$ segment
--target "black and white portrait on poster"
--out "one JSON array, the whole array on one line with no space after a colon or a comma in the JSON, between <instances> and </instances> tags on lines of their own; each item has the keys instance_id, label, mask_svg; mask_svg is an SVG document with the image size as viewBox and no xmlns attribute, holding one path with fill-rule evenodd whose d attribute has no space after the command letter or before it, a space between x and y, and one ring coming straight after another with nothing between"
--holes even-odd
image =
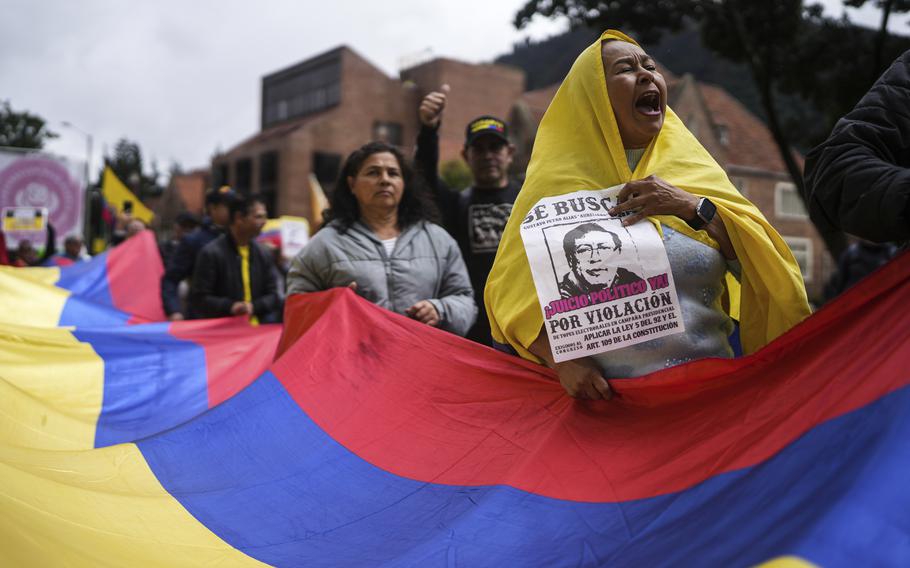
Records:
<instances>
[{"instance_id":1,"label":"black and white portrait on poster","mask_svg":"<svg viewBox=\"0 0 910 568\"><path fill-rule=\"evenodd\" d=\"M622 185L604 190L584 191L541 199L522 222L521 233L531 269L554 359L560 361L601 353L684 331L680 306L664 244L654 224L646 220L624 228L621 218L608 214Z\"/></svg>"},{"instance_id":2,"label":"black and white portrait on poster","mask_svg":"<svg viewBox=\"0 0 910 568\"><path fill-rule=\"evenodd\" d=\"M644 281L640 275L641 268L634 242L628 235L628 230L624 228L619 232L608 229L601 224L591 221L575 225L564 235L562 241L564 256L568 266L559 282L559 291L562 299L594 292L621 284L631 284ZM619 235L624 233L625 240Z\"/></svg>"}]
</instances>

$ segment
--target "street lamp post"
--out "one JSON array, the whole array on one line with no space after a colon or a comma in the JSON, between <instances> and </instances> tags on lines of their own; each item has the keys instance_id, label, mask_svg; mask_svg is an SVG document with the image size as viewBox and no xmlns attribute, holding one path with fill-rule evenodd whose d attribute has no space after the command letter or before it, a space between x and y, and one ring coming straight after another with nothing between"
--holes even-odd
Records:
<instances>
[{"instance_id":1,"label":"street lamp post","mask_svg":"<svg viewBox=\"0 0 910 568\"><path fill-rule=\"evenodd\" d=\"M90 179L90 172L92 156L93 142L93 138L91 134L85 131L68 121L61 121L62 126L73 130L83 135L86 140L86 160L84 170L84 177L86 186L86 190L83 202L83 231L85 242L88 248L94 249L93 242L94 232L92 229L92 220L90 216L92 200L92 191ZM92 249L92 253L97 252Z\"/></svg>"}]
</instances>

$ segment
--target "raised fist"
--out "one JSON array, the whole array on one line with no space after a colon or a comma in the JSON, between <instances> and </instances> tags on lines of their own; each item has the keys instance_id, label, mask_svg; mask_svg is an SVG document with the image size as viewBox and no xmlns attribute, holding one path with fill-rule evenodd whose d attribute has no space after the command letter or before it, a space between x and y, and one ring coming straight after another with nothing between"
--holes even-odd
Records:
<instances>
[{"instance_id":1,"label":"raised fist","mask_svg":"<svg viewBox=\"0 0 910 568\"><path fill-rule=\"evenodd\" d=\"M419 109L419 119L423 125L434 128L438 126L444 109L450 88L448 84L443 84L438 91L431 92L425 96L421 102Z\"/></svg>"}]
</instances>

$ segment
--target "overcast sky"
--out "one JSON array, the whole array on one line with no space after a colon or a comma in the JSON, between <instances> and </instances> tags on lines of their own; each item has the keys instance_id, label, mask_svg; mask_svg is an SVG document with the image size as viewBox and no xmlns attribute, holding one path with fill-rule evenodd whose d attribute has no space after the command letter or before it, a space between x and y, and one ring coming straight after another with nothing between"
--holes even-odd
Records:
<instances>
[{"instance_id":1,"label":"overcast sky","mask_svg":"<svg viewBox=\"0 0 910 568\"><path fill-rule=\"evenodd\" d=\"M430 53L471 62L487 61L511 50L512 44L529 36L539 40L567 29L565 22L539 19L520 33L510 23L524 0L388 0L381 2L338 0L303 1L167 0L146 1L84 0L0 0L0 99L10 100L14 109L40 113L61 136L49 144L48 150L75 158L85 158L85 136L60 124L66 120L94 137L94 164L100 163L101 152L124 136L139 143L148 164L154 157L164 172L174 160L186 168L206 167L216 148L227 149L258 130L260 76L346 43L390 75L396 75L403 62ZM858 17L874 25L877 17L873 9ZM894 21L895 30L907 34L906 20ZM826 4L840 7L837 0L828 0Z\"/></svg>"}]
</instances>

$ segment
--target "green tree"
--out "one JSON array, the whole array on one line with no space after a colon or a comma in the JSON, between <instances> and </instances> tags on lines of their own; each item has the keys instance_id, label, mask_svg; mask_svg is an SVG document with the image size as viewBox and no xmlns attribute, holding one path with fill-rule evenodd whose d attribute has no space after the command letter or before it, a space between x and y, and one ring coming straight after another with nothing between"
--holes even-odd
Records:
<instances>
[{"instance_id":1,"label":"green tree","mask_svg":"<svg viewBox=\"0 0 910 568\"><path fill-rule=\"evenodd\" d=\"M585 25L599 29L610 27L631 31L644 43L656 42L664 33L681 30L692 22L699 28L703 43L720 57L746 66L758 93L767 124L790 175L804 196L802 173L793 150L794 129L801 127L796 121L788 125L782 117L781 104L784 94L795 93L810 101L822 111L830 126L850 109L880 73L885 62L893 59L886 42L888 14L910 8L910 0L872 0L885 11L879 33L875 35L853 25L846 19L827 18L818 4L807 5L801 0L660 0L654 3L620 0L605 2L597 0L531 0L517 13L514 24L519 28L527 24L536 13L549 17L566 17L574 25ZM836 259L846 246L846 238L842 233L819 230L829 251ZM846 0L851 7L864 4L867 0Z\"/></svg>"},{"instance_id":2,"label":"green tree","mask_svg":"<svg viewBox=\"0 0 910 568\"><path fill-rule=\"evenodd\" d=\"M47 129L45 120L39 116L25 111L13 111L9 101L3 101L0 105L0 146L34 149L42 149L47 140L57 138L59 135Z\"/></svg>"},{"instance_id":3,"label":"green tree","mask_svg":"<svg viewBox=\"0 0 910 568\"><path fill-rule=\"evenodd\" d=\"M890 35L887 28L892 14L910 12L910 0L844 0L845 5L856 8L860 8L869 3L874 4L881 12L880 23L876 34L872 52L873 56L870 80L874 81L878 77L890 60L886 58L886 46Z\"/></svg>"},{"instance_id":4,"label":"green tree","mask_svg":"<svg viewBox=\"0 0 910 568\"><path fill-rule=\"evenodd\" d=\"M150 173L145 174L142 152L139 144L122 137L114 146L113 155L106 159L106 163L123 183L127 185L140 198L160 194L162 190L158 183L160 175L158 169L157 162L153 161Z\"/></svg>"},{"instance_id":5,"label":"green tree","mask_svg":"<svg viewBox=\"0 0 910 568\"><path fill-rule=\"evenodd\" d=\"M168 171L169 178L177 175L181 175L185 173L182 165L177 161L172 159L172 160L169 166Z\"/></svg>"}]
</instances>

